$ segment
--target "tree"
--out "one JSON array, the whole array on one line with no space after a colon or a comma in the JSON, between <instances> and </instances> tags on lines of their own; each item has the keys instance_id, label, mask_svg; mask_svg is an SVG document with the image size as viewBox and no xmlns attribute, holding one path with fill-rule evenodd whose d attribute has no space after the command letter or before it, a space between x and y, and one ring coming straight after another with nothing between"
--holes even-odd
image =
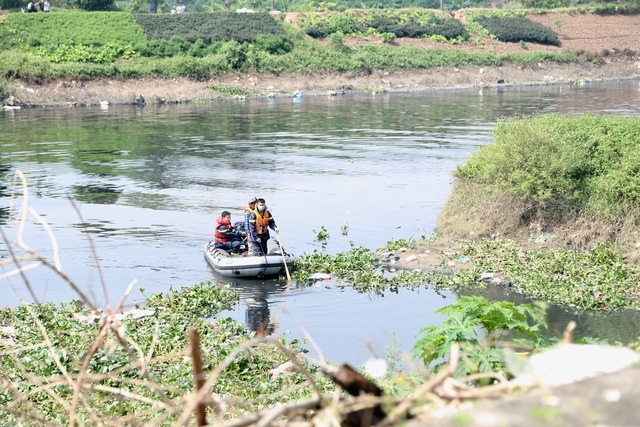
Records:
<instances>
[{"instance_id":1,"label":"tree","mask_svg":"<svg viewBox=\"0 0 640 427\"><path fill-rule=\"evenodd\" d=\"M226 9L227 13L231 11L231 6L235 4L236 4L236 0L220 0Z\"/></svg>"},{"instance_id":2,"label":"tree","mask_svg":"<svg viewBox=\"0 0 640 427\"><path fill-rule=\"evenodd\" d=\"M77 7L84 10L89 11L107 11L116 10L115 0L76 0Z\"/></svg>"},{"instance_id":3,"label":"tree","mask_svg":"<svg viewBox=\"0 0 640 427\"><path fill-rule=\"evenodd\" d=\"M0 9L11 9L18 8L20 5L20 0L0 0Z\"/></svg>"}]
</instances>

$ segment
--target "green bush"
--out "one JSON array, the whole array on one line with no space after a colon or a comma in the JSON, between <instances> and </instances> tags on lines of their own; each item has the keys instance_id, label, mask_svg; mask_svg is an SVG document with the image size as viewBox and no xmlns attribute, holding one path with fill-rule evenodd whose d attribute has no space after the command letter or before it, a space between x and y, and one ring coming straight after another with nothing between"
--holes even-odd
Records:
<instances>
[{"instance_id":1,"label":"green bush","mask_svg":"<svg viewBox=\"0 0 640 427\"><path fill-rule=\"evenodd\" d=\"M161 39L169 39L177 35L192 43L201 38L206 44L215 41L235 41L241 43L255 41L257 36L261 34L270 34L275 35L284 34L284 30L270 15L263 13L226 13L198 13L176 14L139 14L135 17L150 40Z\"/></svg>"},{"instance_id":2,"label":"green bush","mask_svg":"<svg viewBox=\"0 0 640 427\"><path fill-rule=\"evenodd\" d=\"M582 211L596 214L606 219L623 219L627 211L640 203L640 122L640 118L632 117L583 116L562 118L554 115L544 115L529 119L513 119L499 123L494 130L494 141L477 152L463 165L458 167L456 174L477 183L543 201L563 201Z\"/></svg>"},{"instance_id":3,"label":"green bush","mask_svg":"<svg viewBox=\"0 0 640 427\"><path fill-rule=\"evenodd\" d=\"M328 14L305 14L297 21L305 33L314 38L325 38L332 34L351 35L357 35L375 33L389 33L399 37L415 38L436 35L441 35L448 39L460 38L467 40L468 33L460 21L432 13L419 10L379 10L337 12Z\"/></svg>"},{"instance_id":4,"label":"green bush","mask_svg":"<svg viewBox=\"0 0 640 427\"><path fill-rule=\"evenodd\" d=\"M522 16L478 16L473 19L480 24L500 41L505 42L518 42L523 41L528 42L532 42L549 45L559 46L560 42L555 32L549 28L528 19Z\"/></svg>"},{"instance_id":5,"label":"green bush","mask_svg":"<svg viewBox=\"0 0 640 427\"><path fill-rule=\"evenodd\" d=\"M434 370L438 370L449 362L445 360L453 343L460 344L460 359L455 374L458 378L477 373L485 373L501 371L507 373L505 353L502 347L506 341L516 342L528 349L541 348L548 345L542 333L547 326L543 307L526 304L519 305L505 301L490 302L483 297L471 296L462 296L455 304L446 306L435 312L447 316L443 324L426 327L420 330L418 339L414 346L413 352L428 366L435 362Z\"/></svg>"},{"instance_id":6,"label":"green bush","mask_svg":"<svg viewBox=\"0 0 640 427\"><path fill-rule=\"evenodd\" d=\"M74 0L75 5L79 8L84 10L91 11L112 11L116 10L115 0Z\"/></svg>"},{"instance_id":7,"label":"green bush","mask_svg":"<svg viewBox=\"0 0 640 427\"><path fill-rule=\"evenodd\" d=\"M76 62L80 63L85 62L98 63L105 64L114 62L117 58L123 58L127 59L136 56L134 50L129 46L107 44L102 46L68 45L64 44L53 48L38 47L31 50L37 54L52 62Z\"/></svg>"},{"instance_id":8,"label":"green bush","mask_svg":"<svg viewBox=\"0 0 640 427\"><path fill-rule=\"evenodd\" d=\"M537 9L551 9L565 7L570 6L571 2L568 0L522 0L522 6L526 8Z\"/></svg>"},{"instance_id":9,"label":"green bush","mask_svg":"<svg viewBox=\"0 0 640 427\"><path fill-rule=\"evenodd\" d=\"M286 35L259 34L256 38L254 45L256 48L267 52L271 54L282 54L287 53L292 51L293 45L289 37Z\"/></svg>"},{"instance_id":10,"label":"green bush","mask_svg":"<svg viewBox=\"0 0 640 427\"><path fill-rule=\"evenodd\" d=\"M34 54L15 51L0 52L0 77L6 79L21 78L37 81L46 78L51 77L51 67L49 61Z\"/></svg>"}]
</instances>

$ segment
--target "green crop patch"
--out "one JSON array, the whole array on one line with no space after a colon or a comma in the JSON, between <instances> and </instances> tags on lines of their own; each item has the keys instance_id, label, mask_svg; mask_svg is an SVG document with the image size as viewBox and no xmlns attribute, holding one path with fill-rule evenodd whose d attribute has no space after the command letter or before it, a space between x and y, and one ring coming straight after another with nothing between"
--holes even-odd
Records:
<instances>
[{"instance_id":1,"label":"green crop patch","mask_svg":"<svg viewBox=\"0 0 640 427\"><path fill-rule=\"evenodd\" d=\"M135 17L150 40L163 39L170 39L174 36L178 36L188 41L193 42L200 39L207 43L215 41L236 41L240 43L255 41L258 35L265 34L277 35L284 34L284 30L271 16L265 13L196 13L191 14L140 14Z\"/></svg>"},{"instance_id":2,"label":"green crop patch","mask_svg":"<svg viewBox=\"0 0 640 427\"><path fill-rule=\"evenodd\" d=\"M376 11L349 11L324 14L314 13L306 13L299 18L298 23L305 33L314 38L323 38L328 37L332 34L354 35L385 34L392 34L398 37L420 38L439 35L448 40L460 39L465 41L470 36L460 21L456 19L450 18L431 12L419 10L402 10L391 9Z\"/></svg>"},{"instance_id":3,"label":"green crop patch","mask_svg":"<svg viewBox=\"0 0 640 427\"><path fill-rule=\"evenodd\" d=\"M533 42L548 45L559 46L560 42L556 33L551 29L543 25L533 21L523 16L499 16L479 16L473 19L501 42Z\"/></svg>"},{"instance_id":4,"label":"green crop patch","mask_svg":"<svg viewBox=\"0 0 640 427\"><path fill-rule=\"evenodd\" d=\"M69 12L67 13L47 13L24 14L16 13L7 15L3 24L8 30L15 43L25 46L43 46L49 48L65 45L101 46L106 45L133 45L146 42L146 36L132 14L125 12Z\"/></svg>"}]
</instances>

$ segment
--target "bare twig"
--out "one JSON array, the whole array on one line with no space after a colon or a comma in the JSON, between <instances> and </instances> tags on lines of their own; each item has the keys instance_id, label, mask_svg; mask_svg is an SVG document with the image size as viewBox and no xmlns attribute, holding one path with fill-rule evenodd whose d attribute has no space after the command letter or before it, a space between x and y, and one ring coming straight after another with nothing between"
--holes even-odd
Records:
<instances>
[{"instance_id":1,"label":"bare twig","mask_svg":"<svg viewBox=\"0 0 640 427\"><path fill-rule=\"evenodd\" d=\"M203 370L199 335L195 329L189 329L189 338L191 350L191 356L194 373L194 381L195 391L198 392L204 386L204 375ZM204 426L207 424L206 419L206 407L200 400L196 407L196 426Z\"/></svg>"}]
</instances>

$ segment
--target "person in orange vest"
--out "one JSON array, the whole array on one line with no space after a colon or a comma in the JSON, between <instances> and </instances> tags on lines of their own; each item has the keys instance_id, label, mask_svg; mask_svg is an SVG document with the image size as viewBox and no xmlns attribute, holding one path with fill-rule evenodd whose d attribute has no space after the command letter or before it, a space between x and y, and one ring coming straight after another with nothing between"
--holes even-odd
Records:
<instances>
[{"instance_id":1,"label":"person in orange vest","mask_svg":"<svg viewBox=\"0 0 640 427\"><path fill-rule=\"evenodd\" d=\"M256 197L252 197L248 202L247 207L244 211L244 222L243 231L248 232L250 229L249 223L251 214L254 210L256 204L258 200Z\"/></svg>"},{"instance_id":2,"label":"person in orange vest","mask_svg":"<svg viewBox=\"0 0 640 427\"><path fill-rule=\"evenodd\" d=\"M253 255L266 255L268 252L267 244L270 237L269 228L273 229L277 234L279 231L273 218L273 217L267 208L263 198L258 198L254 211L250 215L249 223L250 239L252 251Z\"/></svg>"},{"instance_id":3,"label":"person in orange vest","mask_svg":"<svg viewBox=\"0 0 640 427\"><path fill-rule=\"evenodd\" d=\"M216 220L216 224L214 240L214 247L226 250L233 255L239 255L241 250L241 238L234 230L231 224L231 216L230 212L225 210L221 214Z\"/></svg>"}]
</instances>

